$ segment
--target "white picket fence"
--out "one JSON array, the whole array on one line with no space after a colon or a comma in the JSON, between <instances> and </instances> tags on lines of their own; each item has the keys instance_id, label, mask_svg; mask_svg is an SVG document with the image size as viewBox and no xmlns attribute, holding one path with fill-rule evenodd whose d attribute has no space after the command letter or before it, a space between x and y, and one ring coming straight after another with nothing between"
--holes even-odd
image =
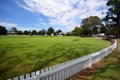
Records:
<instances>
[{"instance_id":1,"label":"white picket fence","mask_svg":"<svg viewBox=\"0 0 120 80\"><path fill-rule=\"evenodd\" d=\"M75 59L62 63L58 64L54 66L52 66L48 68L42 69L38 71L26 74L27 75L18 76L20 77L15 77L11 79L6 79L9 80L64 80L77 73L84 69L85 69L92 66L92 64L96 63L97 62L103 58L108 55L115 49L117 45L117 41L115 41L115 43L107 48L104 49L99 51L85 56Z\"/></svg>"}]
</instances>

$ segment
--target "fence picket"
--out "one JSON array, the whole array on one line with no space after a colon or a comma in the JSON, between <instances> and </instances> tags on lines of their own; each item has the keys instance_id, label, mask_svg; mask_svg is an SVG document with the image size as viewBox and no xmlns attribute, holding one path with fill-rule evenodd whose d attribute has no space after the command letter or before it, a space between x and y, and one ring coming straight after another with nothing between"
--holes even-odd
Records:
<instances>
[{"instance_id":1,"label":"fence picket","mask_svg":"<svg viewBox=\"0 0 120 80\"><path fill-rule=\"evenodd\" d=\"M26 79L29 79L30 78L30 74L28 74L30 73L26 74Z\"/></svg>"},{"instance_id":2,"label":"fence picket","mask_svg":"<svg viewBox=\"0 0 120 80\"><path fill-rule=\"evenodd\" d=\"M19 77L21 79L19 80L24 80L24 78L25 80L24 75L23 75Z\"/></svg>"},{"instance_id":3,"label":"fence picket","mask_svg":"<svg viewBox=\"0 0 120 80\"><path fill-rule=\"evenodd\" d=\"M31 77L35 77L35 72L32 72L31 75Z\"/></svg>"},{"instance_id":4,"label":"fence picket","mask_svg":"<svg viewBox=\"0 0 120 80\"><path fill-rule=\"evenodd\" d=\"M42 74L46 71L44 69L41 69L40 73ZM41 76L40 80L45 80L44 77Z\"/></svg>"},{"instance_id":5,"label":"fence picket","mask_svg":"<svg viewBox=\"0 0 120 80\"><path fill-rule=\"evenodd\" d=\"M37 70L35 74L36 76L40 74L40 73L39 69L38 72Z\"/></svg>"},{"instance_id":6,"label":"fence picket","mask_svg":"<svg viewBox=\"0 0 120 80\"><path fill-rule=\"evenodd\" d=\"M49 75L49 80L53 80L52 79L53 74ZM53 65L52 67L49 67L49 70L52 70L53 69Z\"/></svg>"},{"instance_id":7,"label":"fence picket","mask_svg":"<svg viewBox=\"0 0 120 80\"><path fill-rule=\"evenodd\" d=\"M59 75L57 71L55 75L55 80L59 80Z\"/></svg>"},{"instance_id":8,"label":"fence picket","mask_svg":"<svg viewBox=\"0 0 120 80\"><path fill-rule=\"evenodd\" d=\"M49 77L47 76L46 75L45 80L49 80ZM45 70L45 72L49 71L47 67Z\"/></svg>"},{"instance_id":9,"label":"fence picket","mask_svg":"<svg viewBox=\"0 0 120 80\"><path fill-rule=\"evenodd\" d=\"M64 80L64 70L61 71L62 80Z\"/></svg>"},{"instance_id":10,"label":"fence picket","mask_svg":"<svg viewBox=\"0 0 120 80\"><path fill-rule=\"evenodd\" d=\"M13 80L18 80L18 77L14 77Z\"/></svg>"}]
</instances>

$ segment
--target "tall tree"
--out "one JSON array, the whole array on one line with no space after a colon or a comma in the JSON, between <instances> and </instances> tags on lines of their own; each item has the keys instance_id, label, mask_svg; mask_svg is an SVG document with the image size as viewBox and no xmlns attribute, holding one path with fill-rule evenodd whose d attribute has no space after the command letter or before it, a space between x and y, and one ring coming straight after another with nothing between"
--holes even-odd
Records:
<instances>
[{"instance_id":1,"label":"tall tree","mask_svg":"<svg viewBox=\"0 0 120 80\"><path fill-rule=\"evenodd\" d=\"M106 18L107 22L108 21L111 19L113 23L116 23L112 26L117 28L114 28L115 30L114 29L115 33L114 35L117 37L120 37L120 0L108 0L107 5L108 6L110 7L108 10Z\"/></svg>"},{"instance_id":2,"label":"tall tree","mask_svg":"<svg viewBox=\"0 0 120 80\"><path fill-rule=\"evenodd\" d=\"M51 27L50 26L47 32L48 35L54 34L54 29Z\"/></svg>"},{"instance_id":3,"label":"tall tree","mask_svg":"<svg viewBox=\"0 0 120 80\"><path fill-rule=\"evenodd\" d=\"M7 29L5 27L1 26L0 27L0 35L7 35Z\"/></svg>"},{"instance_id":4,"label":"tall tree","mask_svg":"<svg viewBox=\"0 0 120 80\"><path fill-rule=\"evenodd\" d=\"M99 17L95 16L91 16L82 20L82 33L86 35L88 34L92 34L91 33L94 27L98 27L99 24L100 26L101 21Z\"/></svg>"},{"instance_id":5,"label":"tall tree","mask_svg":"<svg viewBox=\"0 0 120 80\"><path fill-rule=\"evenodd\" d=\"M17 28L16 27L12 27L12 31L14 35L15 34L17 33Z\"/></svg>"}]
</instances>

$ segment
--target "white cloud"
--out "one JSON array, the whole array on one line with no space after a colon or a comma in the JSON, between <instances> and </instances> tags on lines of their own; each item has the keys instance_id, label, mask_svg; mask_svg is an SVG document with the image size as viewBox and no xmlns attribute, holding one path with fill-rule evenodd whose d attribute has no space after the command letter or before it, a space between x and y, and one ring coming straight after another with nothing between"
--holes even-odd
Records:
<instances>
[{"instance_id":1,"label":"white cloud","mask_svg":"<svg viewBox=\"0 0 120 80\"><path fill-rule=\"evenodd\" d=\"M107 8L106 10L106 1L104 0L23 0L24 2L24 4L20 4L22 3L17 2L19 6L31 12L39 13L49 18L49 23L44 22L46 21L42 21L38 20L40 21L39 24L48 25L53 25L64 26L71 30L71 28L72 30L74 26L75 28L75 26L80 24L78 20L80 20L90 16L99 16L101 18L103 17L102 12L106 12Z\"/></svg>"},{"instance_id":2,"label":"white cloud","mask_svg":"<svg viewBox=\"0 0 120 80\"><path fill-rule=\"evenodd\" d=\"M42 25L44 27L49 25L41 18L39 18L38 21L39 22L35 25L38 26L38 27Z\"/></svg>"},{"instance_id":3,"label":"white cloud","mask_svg":"<svg viewBox=\"0 0 120 80\"><path fill-rule=\"evenodd\" d=\"M7 27L17 27L17 24L6 22L0 22L0 25Z\"/></svg>"}]
</instances>

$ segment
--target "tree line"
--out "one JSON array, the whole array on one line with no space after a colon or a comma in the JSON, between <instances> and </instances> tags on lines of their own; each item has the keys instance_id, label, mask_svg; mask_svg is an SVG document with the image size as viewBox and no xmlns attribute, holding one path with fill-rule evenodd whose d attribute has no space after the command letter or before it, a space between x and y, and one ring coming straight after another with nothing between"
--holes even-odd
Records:
<instances>
[{"instance_id":1,"label":"tree line","mask_svg":"<svg viewBox=\"0 0 120 80\"><path fill-rule=\"evenodd\" d=\"M120 0L107 0L106 6L107 5L109 7L105 17L101 20L96 16L91 16L82 20L82 23L80 27L75 27L73 31L66 34L69 35L79 36L80 35L89 36L94 34L103 33L107 35L112 35L117 38L119 37L120 39ZM104 12L101 13L104 14Z\"/></svg>"},{"instance_id":2,"label":"tree line","mask_svg":"<svg viewBox=\"0 0 120 80\"><path fill-rule=\"evenodd\" d=\"M101 20L99 17L95 16L91 16L86 18L82 20L81 26L79 26L75 27L72 31L67 33L66 35L75 36L89 36L97 34L103 33L107 35L114 35L116 37L120 37L120 0L107 0L109 1L105 4L108 6L110 6L110 8L109 8L107 13L106 13L107 15ZM11 31L12 32L7 31L5 27L1 26L0 27L0 35L7 35L7 33L15 34L20 35L45 35L45 34L48 35L54 34L55 35L59 35L57 34L62 33L62 29L61 31L60 29L56 31L51 27L48 28L48 30L43 29L37 32L37 30L34 30L30 31L32 30L27 31L29 30L21 31L17 30L14 26ZM104 14L103 11L102 14Z\"/></svg>"},{"instance_id":3,"label":"tree line","mask_svg":"<svg viewBox=\"0 0 120 80\"><path fill-rule=\"evenodd\" d=\"M71 35L76 36L90 36L100 34L110 35L114 35L114 31L115 32L113 28L112 29L112 25L110 29L108 25L104 25L102 22L104 21L99 18L100 17L95 16L91 16L89 17L82 20L82 25L79 27L77 26L70 32L67 34L71 36Z\"/></svg>"},{"instance_id":4,"label":"tree line","mask_svg":"<svg viewBox=\"0 0 120 80\"><path fill-rule=\"evenodd\" d=\"M62 30L58 29L56 32L52 27L49 27L47 30L43 29L39 31L35 30L25 30L23 31L19 30L18 31L16 27L13 27L9 30L7 30L4 26L0 26L0 35L5 35L9 34L14 35L52 35L50 34L56 35L60 35L58 34L62 33Z\"/></svg>"},{"instance_id":5,"label":"tree line","mask_svg":"<svg viewBox=\"0 0 120 80\"><path fill-rule=\"evenodd\" d=\"M76 26L73 31L69 32L69 35L78 36L90 36L102 33L107 33L107 27L104 26L104 24L102 24L101 19L99 17L95 16L90 16L90 17L83 19L81 24L82 24L80 27Z\"/></svg>"}]
</instances>

